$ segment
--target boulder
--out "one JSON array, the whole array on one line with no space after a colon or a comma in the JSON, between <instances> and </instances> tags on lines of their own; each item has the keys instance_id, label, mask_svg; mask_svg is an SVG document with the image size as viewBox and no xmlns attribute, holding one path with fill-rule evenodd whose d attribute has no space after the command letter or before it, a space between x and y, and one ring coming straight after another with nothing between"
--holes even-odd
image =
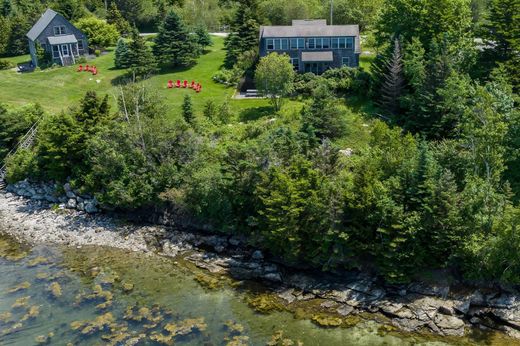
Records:
<instances>
[{"instance_id":1,"label":"boulder","mask_svg":"<svg viewBox=\"0 0 520 346\"><path fill-rule=\"evenodd\" d=\"M75 199L71 198L67 201L66 208L71 209L75 209L77 207L77 203Z\"/></svg>"},{"instance_id":2,"label":"boulder","mask_svg":"<svg viewBox=\"0 0 520 346\"><path fill-rule=\"evenodd\" d=\"M252 255L251 254L251 258L254 260L258 260L257 261L263 260L264 257L261 251L259 250L255 250L257 251L254 251Z\"/></svg>"}]
</instances>

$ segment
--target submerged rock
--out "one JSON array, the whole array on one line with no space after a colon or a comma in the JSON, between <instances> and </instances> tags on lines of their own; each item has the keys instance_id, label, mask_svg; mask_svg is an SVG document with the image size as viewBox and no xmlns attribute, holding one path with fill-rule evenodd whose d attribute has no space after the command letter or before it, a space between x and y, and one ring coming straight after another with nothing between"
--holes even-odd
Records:
<instances>
[{"instance_id":1,"label":"submerged rock","mask_svg":"<svg viewBox=\"0 0 520 346\"><path fill-rule=\"evenodd\" d=\"M51 293L54 298L58 298L62 296L62 290L61 285L57 282L52 282L47 289L47 290L51 292Z\"/></svg>"},{"instance_id":2,"label":"submerged rock","mask_svg":"<svg viewBox=\"0 0 520 346\"><path fill-rule=\"evenodd\" d=\"M28 289L31 285L28 281L25 281L15 286L8 290L8 293L13 293L24 290Z\"/></svg>"}]
</instances>

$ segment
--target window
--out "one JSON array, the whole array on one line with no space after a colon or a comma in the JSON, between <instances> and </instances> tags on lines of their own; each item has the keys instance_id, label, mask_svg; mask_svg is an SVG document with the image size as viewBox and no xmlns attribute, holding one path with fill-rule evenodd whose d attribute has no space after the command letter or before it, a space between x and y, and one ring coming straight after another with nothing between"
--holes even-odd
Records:
<instances>
[{"instance_id":1,"label":"window","mask_svg":"<svg viewBox=\"0 0 520 346\"><path fill-rule=\"evenodd\" d=\"M291 59L291 64L292 64L295 70L299 70L299 59L297 58L291 58L290 61Z\"/></svg>"},{"instance_id":2,"label":"window","mask_svg":"<svg viewBox=\"0 0 520 346\"><path fill-rule=\"evenodd\" d=\"M350 66L350 57L342 57L342 66Z\"/></svg>"},{"instance_id":3,"label":"window","mask_svg":"<svg viewBox=\"0 0 520 346\"><path fill-rule=\"evenodd\" d=\"M322 49L322 39L320 38L316 39L315 38L316 45L316 49Z\"/></svg>"},{"instance_id":4,"label":"window","mask_svg":"<svg viewBox=\"0 0 520 346\"><path fill-rule=\"evenodd\" d=\"M83 45L83 41L82 40L78 40L78 50L82 50L84 49Z\"/></svg>"},{"instance_id":5,"label":"window","mask_svg":"<svg viewBox=\"0 0 520 346\"><path fill-rule=\"evenodd\" d=\"M62 55L65 56L69 56L69 49L67 48L70 48L66 45L62 45L61 47L62 51Z\"/></svg>"},{"instance_id":6,"label":"window","mask_svg":"<svg viewBox=\"0 0 520 346\"><path fill-rule=\"evenodd\" d=\"M325 49L329 49L330 47L330 39L328 38L323 38L322 41L322 48Z\"/></svg>"},{"instance_id":7,"label":"window","mask_svg":"<svg viewBox=\"0 0 520 346\"><path fill-rule=\"evenodd\" d=\"M309 40L308 38L308 49L315 49L316 44L315 40L316 41L314 38L310 38Z\"/></svg>"},{"instance_id":8,"label":"window","mask_svg":"<svg viewBox=\"0 0 520 346\"><path fill-rule=\"evenodd\" d=\"M352 37L347 37L346 40L346 48L351 49L353 48L353 44L354 38Z\"/></svg>"},{"instance_id":9,"label":"window","mask_svg":"<svg viewBox=\"0 0 520 346\"><path fill-rule=\"evenodd\" d=\"M59 50L58 46L52 46L52 50L53 58L59 58Z\"/></svg>"},{"instance_id":10,"label":"window","mask_svg":"<svg viewBox=\"0 0 520 346\"><path fill-rule=\"evenodd\" d=\"M332 38L331 41L331 46L334 50L335 49L339 48L339 39L337 38Z\"/></svg>"},{"instance_id":11,"label":"window","mask_svg":"<svg viewBox=\"0 0 520 346\"><path fill-rule=\"evenodd\" d=\"M298 49L302 49L305 48L305 39L301 38L293 38L291 39L290 40L290 49L294 50Z\"/></svg>"},{"instance_id":12,"label":"window","mask_svg":"<svg viewBox=\"0 0 520 346\"><path fill-rule=\"evenodd\" d=\"M267 44L267 50L288 50L289 48L289 40L287 39L268 39L266 40Z\"/></svg>"},{"instance_id":13,"label":"window","mask_svg":"<svg viewBox=\"0 0 520 346\"><path fill-rule=\"evenodd\" d=\"M65 33L65 26L56 26L52 29L54 29L54 35L56 36L60 35L64 35Z\"/></svg>"}]
</instances>

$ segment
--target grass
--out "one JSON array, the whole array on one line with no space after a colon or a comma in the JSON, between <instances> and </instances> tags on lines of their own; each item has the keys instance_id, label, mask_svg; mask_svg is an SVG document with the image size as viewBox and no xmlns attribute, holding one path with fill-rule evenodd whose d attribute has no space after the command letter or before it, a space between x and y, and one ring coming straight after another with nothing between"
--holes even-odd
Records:
<instances>
[{"instance_id":1,"label":"grass","mask_svg":"<svg viewBox=\"0 0 520 346\"><path fill-rule=\"evenodd\" d=\"M88 62L97 66L99 71L97 77L85 72L76 72L77 66L62 67L20 74L12 70L0 71L0 84L1 96L0 101L9 105L18 106L30 103L39 103L49 112L59 112L76 103L89 90L94 90L101 94L109 94L113 106L117 92L117 81L123 77L126 71L114 69L114 51L110 49L107 53ZM169 110L172 114L180 112L184 95L191 94L195 110L201 111L206 101L211 100L220 105L224 100L228 99L232 110L239 114L239 118L246 120L255 109L264 109L269 108L269 100L261 99L235 100L231 98L234 92L234 88L228 88L213 81L212 76L222 65L225 55L223 48L223 37L213 37L214 45L203 55L199 59L196 65L190 68L163 69L155 75L144 82L157 91L158 95L168 106ZM201 83L202 87L201 94L196 94L192 89L167 89L166 84L170 80L194 80ZM18 64L29 60L29 55L17 57L7 59Z\"/></svg>"}]
</instances>

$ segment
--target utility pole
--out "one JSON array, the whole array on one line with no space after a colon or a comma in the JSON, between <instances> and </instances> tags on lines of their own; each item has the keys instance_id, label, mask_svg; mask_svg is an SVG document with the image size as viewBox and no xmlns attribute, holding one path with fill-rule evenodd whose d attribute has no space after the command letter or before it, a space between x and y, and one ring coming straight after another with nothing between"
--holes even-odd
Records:
<instances>
[{"instance_id":1,"label":"utility pole","mask_svg":"<svg viewBox=\"0 0 520 346\"><path fill-rule=\"evenodd\" d=\"M331 0L330 7L330 25L333 25L333 0Z\"/></svg>"}]
</instances>

